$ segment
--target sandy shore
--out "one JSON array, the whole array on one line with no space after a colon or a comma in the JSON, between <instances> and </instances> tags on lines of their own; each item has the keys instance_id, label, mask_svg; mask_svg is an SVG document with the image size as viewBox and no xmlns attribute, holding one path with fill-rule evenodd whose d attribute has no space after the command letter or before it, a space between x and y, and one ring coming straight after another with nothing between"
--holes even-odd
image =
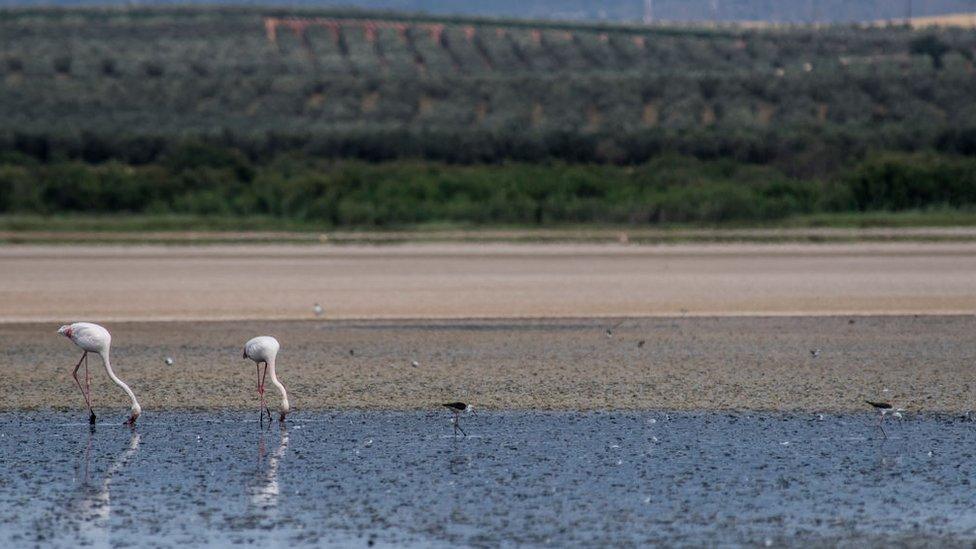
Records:
<instances>
[{"instance_id":1,"label":"sandy shore","mask_svg":"<svg viewBox=\"0 0 976 549\"><path fill-rule=\"evenodd\" d=\"M157 409L256 408L255 365L241 359L241 344L252 335L273 334L282 341L279 370L297 410L342 408L431 409L437 402L460 399L494 409L747 409L822 411L864 410L863 398L884 399L917 411L967 411L976 408L976 317L967 316L645 318L627 321L606 337L606 320L440 321L269 321L106 323L114 335L113 357L119 374L133 386L148 414ZM69 374L80 353L48 323L9 323L0 326L0 346L5 350L2 409L75 408L83 419L83 401ZM125 398L107 379L96 359L92 361L96 406L116 406L115 415L124 414ZM174 366L163 365L165 355L175 358ZM818 359L811 356L810 349L823 349Z\"/></svg>"},{"instance_id":2,"label":"sandy shore","mask_svg":"<svg viewBox=\"0 0 976 549\"><path fill-rule=\"evenodd\" d=\"M898 243L862 244L693 244L658 246L629 246L598 244L446 244L379 246L263 245L210 246L0 246L0 321L139 320L296 319L312 317L312 304L321 302L329 319L384 318L508 318L699 315L968 314L976 308L976 243Z\"/></svg>"}]
</instances>

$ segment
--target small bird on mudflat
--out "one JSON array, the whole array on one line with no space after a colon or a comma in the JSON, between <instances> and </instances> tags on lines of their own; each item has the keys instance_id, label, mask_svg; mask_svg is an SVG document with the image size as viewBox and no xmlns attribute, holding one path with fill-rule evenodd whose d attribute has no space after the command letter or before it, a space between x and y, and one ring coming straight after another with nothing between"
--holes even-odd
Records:
<instances>
[{"instance_id":1,"label":"small bird on mudflat","mask_svg":"<svg viewBox=\"0 0 976 549\"><path fill-rule=\"evenodd\" d=\"M465 431L460 427L459 422L460 414L462 413L473 412L473 406L462 402L444 403L441 405L451 410L454 415L452 421L454 428L454 433L456 437L459 431L466 437L467 435Z\"/></svg>"},{"instance_id":2,"label":"small bird on mudflat","mask_svg":"<svg viewBox=\"0 0 976 549\"><path fill-rule=\"evenodd\" d=\"M892 413L893 417L901 418L904 408L894 409L890 403L884 402L875 402L866 400L865 402L880 412L879 426L885 438L887 438L887 434L883 427L883 420L888 413Z\"/></svg>"},{"instance_id":3,"label":"small bird on mudflat","mask_svg":"<svg viewBox=\"0 0 976 549\"><path fill-rule=\"evenodd\" d=\"M815 358L819 357L821 353L821 349L817 348L818 349L811 349L810 352L811 357Z\"/></svg>"},{"instance_id":4,"label":"small bird on mudflat","mask_svg":"<svg viewBox=\"0 0 976 549\"><path fill-rule=\"evenodd\" d=\"M605 330L605 336L608 338L612 338L614 334L614 330L621 326L627 320L625 319L618 322Z\"/></svg>"},{"instance_id":5,"label":"small bird on mudflat","mask_svg":"<svg viewBox=\"0 0 976 549\"><path fill-rule=\"evenodd\" d=\"M320 304L316 303L315 302L313 309L313 313L314 313L316 317L320 317L324 314L324 310L322 306Z\"/></svg>"}]
</instances>

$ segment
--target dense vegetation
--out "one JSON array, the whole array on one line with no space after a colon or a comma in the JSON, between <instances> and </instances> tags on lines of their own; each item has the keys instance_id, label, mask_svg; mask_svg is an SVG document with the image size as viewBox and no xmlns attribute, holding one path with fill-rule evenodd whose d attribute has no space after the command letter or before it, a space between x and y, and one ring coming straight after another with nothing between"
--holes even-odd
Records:
<instances>
[{"instance_id":1,"label":"dense vegetation","mask_svg":"<svg viewBox=\"0 0 976 549\"><path fill-rule=\"evenodd\" d=\"M921 33L901 28L845 28L770 30L657 28L384 16L366 20L356 13L183 8L167 10L0 11L0 212L103 212L263 214L340 226L394 225L433 221L484 223L631 222L762 220L809 212L971 206L976 138L975 33L958 29ZM269 35L266 16L296 15L329 17L297 29L283 19Z\"/></svg>"},{"instance_id":2,"label":"dense vegetation","mask_svg":"<svg viewBox=\"0 0 976 549\"><path fill-rule=\"evenodd\" d=\"M773 221L800 214L891 210L976 208L976 159L922 154L873 156L827 182L792 178L773 169L723 160L705 162L686 157L665 156L638 166L546 164L459 165L412 161L371 164L355 161L326 161L283 157L264 165L254 165L238 151L194 143L180 147L157 164L137 167L111 162L95 166L72 160L43 164L26 157L8 157L0 167L0 214L119 213L267 216L334 227L394 227L436 222L469 224L648 223L715 223Z\"/></svg>"}]
</instances>

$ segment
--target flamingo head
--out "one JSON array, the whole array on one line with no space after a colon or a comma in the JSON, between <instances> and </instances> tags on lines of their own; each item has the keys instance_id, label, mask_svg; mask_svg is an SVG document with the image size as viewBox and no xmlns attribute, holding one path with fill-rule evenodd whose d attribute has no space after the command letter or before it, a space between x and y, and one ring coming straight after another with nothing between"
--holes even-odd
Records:
<instances>
[{"instance_id":1,"label":"flamingo head","mask_svg":"<svg viewBox=\"0 0 976 549\"><path fill-rule=\"evenodd\" d=\"M68 338L72 338L72 330L71 325L63 325L59 328L57 333L64 336Z\"/></svg>"},{"instance_id":2,"label":"flamingo head","mask_svg":"<svg viewBox=\"0 0 976 549\"><path fill-rule=\"evenodd\" d=\"M138 403L134 403L131 410L131 414L129 419L124 423L125 425L134 426L137 419L141 414L141 407Z\"/></svg>"},{"instance_id":3,"label":"flamingo head","mask_svg":"<svg viewBox=\"0 0 976 549\"><path fill-rule=\"evenodd\" d=\"M287 394L284 394L282 398L280 412L279 421L284 423L286 415L290 412L290 404L288 400Z\"/></svg>"}]
</instances>

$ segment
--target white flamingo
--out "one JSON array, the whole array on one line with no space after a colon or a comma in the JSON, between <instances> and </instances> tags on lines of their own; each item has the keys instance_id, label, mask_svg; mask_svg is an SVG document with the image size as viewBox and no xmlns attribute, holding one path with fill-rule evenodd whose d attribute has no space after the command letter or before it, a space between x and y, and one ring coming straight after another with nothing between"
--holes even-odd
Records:
<instances>
[{"instance_id":1,"label":"white flamingo","mask_svg":"<svg viewBox=\"0 0 976 549\"><path fill-rule=\"evenodd\" d=\"M95 424L96 418L93 409L90 387L90 376L87 364L87 354L90 352L98 354L101 358L109 378L117 385L122 388L132 401L131 417L123 424L133 426L141 413L141 408L132 390L114 372L110 363L109 354L111 342L111 334L103 327L94 323L82 322L77 322L59 327L58 333L68 338L84 351L72 374L82 392L90 412L90 423ZM86 384L83 388L77 376L79 368L84 361L86 371Z\"/></svg>"},{"instance_id":2,"label":"white flamingo","mask_svg":"<svg viewBox=\"0 0 976 549\"><path fill-rule=\"evenodd\" d=\"M272 336L259 336L248 341L244 347L243 358L249 359L255 362L258 376L257 387L260 399L260 407L262 411L262 423L265 411L271 422L271 415L265 403L265 379L270 371L271 382L279 389L282 398L279 421L284 422L286 415L290 409L287 392L285 388L276 375L275 360L280 347L279 342ZM265 365L263 375L260 366L263 361Z\"/></svg>"}]
</instances>

